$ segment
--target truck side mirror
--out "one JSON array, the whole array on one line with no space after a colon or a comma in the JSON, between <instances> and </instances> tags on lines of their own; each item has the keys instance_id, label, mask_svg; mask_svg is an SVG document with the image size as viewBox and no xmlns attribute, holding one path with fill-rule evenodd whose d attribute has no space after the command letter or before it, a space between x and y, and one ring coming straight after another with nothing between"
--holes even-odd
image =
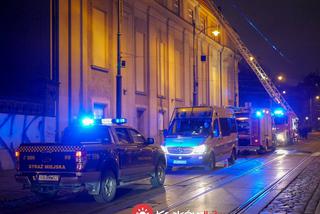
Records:
<instances>
[{"instance_id":1,"label":"truck side mirror","mask_svg":"<svg viewBox=\"0 0 320 214\"><path fill-rule=\"evenodd\" d=\"M166 136L168 135L168 130L166 129L163 130L163 135Z\"/></svg>"},{"instance_id":2,"label":"truck side mirror","mask_svg":"<svg viewBox=\"0 0 320 214\"><path fill-rule=\"evenodd\" d=\"M212 135L212 137L219 137L219 132L217 130L213 130Z\"/></svg>"},{"instance_id":3,"label":"truck side mirror","mask_svg":"<svg viewBox=\"0 0 320 214\"><path fill-rule=\"evenodd\" d=\"M151 145L152 143L153 145L155 141L154 138L147 138L146 144Z\"/></svg>"}]
</instances>

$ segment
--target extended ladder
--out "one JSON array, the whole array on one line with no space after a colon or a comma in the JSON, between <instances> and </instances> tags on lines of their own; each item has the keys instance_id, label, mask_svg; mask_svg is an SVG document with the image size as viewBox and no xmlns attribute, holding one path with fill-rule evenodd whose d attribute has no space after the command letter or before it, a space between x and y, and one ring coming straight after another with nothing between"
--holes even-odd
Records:
<instances>
[{"instance_id":1,"label":"extended ladder","mask_svg":"<svg viewBox=\"0 0 320 214\"><path fill-rule=\"evenodd\" d=\"M242 41L239 36L224 17L219 10L211 0L212 13L213 12L215 16L223 27L230 38L235 44L238 50L242 56L246 61L254 72L269 95L276 103L283 107L286 111L294 113L294 111L283 97L271 80L264 71L263 69L250 51Z\"/></svg>"}]
</instances>

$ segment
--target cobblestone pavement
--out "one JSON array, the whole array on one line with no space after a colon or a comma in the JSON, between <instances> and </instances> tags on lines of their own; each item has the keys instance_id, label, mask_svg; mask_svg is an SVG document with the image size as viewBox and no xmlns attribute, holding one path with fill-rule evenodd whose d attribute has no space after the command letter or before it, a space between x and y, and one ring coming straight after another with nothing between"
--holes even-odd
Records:
<instances>
[{"instance_id":1,"label":"cobblestone pavement","mask_svg":"<svg viewBox=\"0 0 320 214\"><path fill-rule=\"evenodd\" d=\"M266 208L264 208L261 214L282 213L315 213L316 207L319 202L320 196L320 189L319 185L320 181L320 158L318 157L313 159L315 160L299 174L276 198L272 200Z\"/></svg>"}]
</instances>

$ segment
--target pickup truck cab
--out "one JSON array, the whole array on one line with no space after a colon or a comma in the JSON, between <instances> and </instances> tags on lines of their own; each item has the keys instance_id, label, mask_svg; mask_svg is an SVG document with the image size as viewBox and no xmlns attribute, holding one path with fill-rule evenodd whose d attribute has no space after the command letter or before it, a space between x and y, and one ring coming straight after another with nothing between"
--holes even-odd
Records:
<instances>
[{"instance_id":1,"label":"pickup truck cab","mask_svg":"<svg viewBox=\"0 0 320 214\"><path fill-rule=\"evenodd\" d=\"M154 138L146 138L136 130L128 126L112 124L109 123L105 124L90 122L91 120L84 120L84 125L73 126L67 127L64 131L61 142L57 143L45 143L23 144L17 149L16 153L17 169L16 180L35 193L41 196L48 197L52 197L60 190L70 190L73 192L77 192L85 190L94 197L97 202L109 202L115 197L117 187L126 183L150 177L151 184L155 187L162 186L165 180L165 176L166 162L165 155L160 147L154 144Z\"/></svg>"}]
</instances>

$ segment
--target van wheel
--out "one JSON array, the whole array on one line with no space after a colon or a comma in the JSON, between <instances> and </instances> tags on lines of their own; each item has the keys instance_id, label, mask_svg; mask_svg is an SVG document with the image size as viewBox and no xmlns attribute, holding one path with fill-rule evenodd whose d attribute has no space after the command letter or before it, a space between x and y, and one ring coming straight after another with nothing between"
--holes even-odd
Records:
<instances>
[{"instance_id":1,"label":"van wheel","mask_svg":"<svg viewBox=\"0 0 320 214\"><path fill-rule=\"evenodd\" d=\"M156 187L163 186L165 179L165 165L161 160L156 166L154 176L151 177L150 182L152 186L152 187Z\"/></svg>"},{"instance_id":2,"label":"van wheel","mask_svg":"<svg viewBox=\"0 0 320 214\"><path fill-rule=\"evenodd\" d=\"M206 168L208 170L214 170L216 166L216 162L214 153L211 153L210 155L208 164Z\"/></svg>"},{"instance_id":3,"label":"van wheel","mask_svg":"<svg viewBox=\"0 0 320 214\"><path fill-rule=\"evenodd\" d=\"M233 149L231 154L229 158L228 157L228 161L230 165L234 164L237 158L236 151L237 150Z\"/></svg>"},{"instance_id":4,"label":"van wheel","mask_svg":"<svg viewBox=\"0 0 320 214\"><path fill-rule=\"evenodd\" d=\"M99 203L106 203L112 201L114 198L116 193L117 185L116 179L114 173L111 171L107 171L103 177L101 181L100 190L98 195L94 195L94 199Z\"/></svg>"}]
</instances>

